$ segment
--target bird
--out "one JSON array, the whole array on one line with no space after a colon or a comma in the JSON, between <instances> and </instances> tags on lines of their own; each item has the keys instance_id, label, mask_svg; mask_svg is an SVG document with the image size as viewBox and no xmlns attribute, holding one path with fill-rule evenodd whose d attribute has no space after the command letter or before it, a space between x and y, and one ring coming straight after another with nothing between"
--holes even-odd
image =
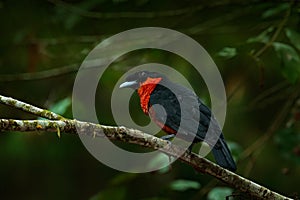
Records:
<instances>
[{"instance_id":1,"label":"bird","mask_svg":"<svg viewBox=\"0 0 300 200\"><path fill-rule=\"evenodd\" d=\"M177 83L171 81L163 74L144 70L135 72L127 76L125 81L119 85L119 88L130 88L136 91L140 99L140 106L143 112L151 118L167 135L163 136L162 138L167 140L175 136L180 131L187 136L193 137L193 139L189 149L191 151L193 144L204 141L209 145L216 161L218 165L229 170L235 172L237 168L220 127L216 119L209 108L203 102L193 91ZM210 137L205 137L209 126L213 130ZM185 116L187 123L181 123L181 116ZM190 103L189 99L195 99L195 103ZM206 138L211 138L217 142L212 142Z\"/></svg>"}]
</instances>

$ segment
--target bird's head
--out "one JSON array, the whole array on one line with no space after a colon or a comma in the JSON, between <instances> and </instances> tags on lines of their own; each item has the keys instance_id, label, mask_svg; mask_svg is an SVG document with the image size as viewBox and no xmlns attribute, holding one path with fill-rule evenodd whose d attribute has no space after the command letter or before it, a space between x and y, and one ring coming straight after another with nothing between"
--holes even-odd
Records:
<instances>
[{"instance_id":1,"label":"bird's head","mask_svg":"<svg viewBox=\"0 0 300 200\"><path fill-rule=\"evenodd\" d=\"M163 79L165 79L165 76L156 72L143 71L139 71L127 76L126 81L122 83L119 87L120 88L131 88L135 90L142 86L142 85L151 84L157 84Z\"/></svg>"}]
</instances>

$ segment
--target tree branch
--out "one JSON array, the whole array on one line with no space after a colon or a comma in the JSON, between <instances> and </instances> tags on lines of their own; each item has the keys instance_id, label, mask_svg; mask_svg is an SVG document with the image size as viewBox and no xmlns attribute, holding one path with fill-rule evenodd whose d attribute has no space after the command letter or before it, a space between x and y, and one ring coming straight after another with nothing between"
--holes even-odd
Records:
<instances>
[{"instance_id":1,"label":"tree branch","mask_svg":"<svg viewBox=\"0 0 300 200\"><path fill-rule=\"evenodd\" d=\"M239 190L251 196L261 199L290 200L292 199L284 196L283 196L271 190L234 173L223 168L214 163L191 152L186 152L182 154L184 150L179 146L174 145L165 140L161 139L138 130L123 127L109 126L74 120L66 119L54 113L31 105L11 98L5 97L0 95L0 102L33 114L50 119L56 119L54 120L24 120L4 119L0 119L0 131L11 131L30 132L34 131L57 132L62 132L75 135L80 134L93 137L103 137L105 136L112 140L116 140L138 145L160 151L174 157L178 157L182 161L196 169L199 172L210 175Z\"/></svg>"},{"instance_id":2,"label":"tree branch","mask_svg":"<svg viewBox=\"0 0 300 200\"><path fill-rule=\"evenodd\" d=\"M74 73L72 72L77 72L80 66L79 64L73 64L71 65L65 66L48 70L31 73L27 73L9 74L0 74L0 82L7 82L18 81L37 80L51 78L61 76L67 74Z\"/></svg>"},{"instance_id":3,"label":"tree branch","mask_svg":"<svg viewBox=\"0 0 300 200\"><path fill-rule=\"evenodd\" d=\"M271 38L270 41L265 44L261 49L256 52L253 56L255 59L260 59L257 57L260 57L275 41L281 32L284 27L284 26L287 22L291 13L291 7L293 3L294 2L292 2L285 15L283 19L278 26L277 29Z\"/></svg>"},{"instance_id":4,"label":"tree branch","mask_svg":"<svg viewBox=\"0 0 300 200\"><path fill-rule=\"evenodd\" d=\"M169 17L178 16L193 12L202 10L208 7L209 7L208 4L207 6L199 5L191 7L176 9L175 10L159 11L153 12L149 11L141 12L143 11L136 12L132 11L132 12L128 11L122 12L96 12L85 10L61 0L47 0L57 6L59 6L67 10L82 16L90 18L103 19L109 19L130 18L144 18L165 17ZM219 2L213 3L210 7L221 6L224 5L228 4L226 1L224 2Z\"/></svg>"},{"instance_id":5,"label":"tree branch","mask_svg":"<svg viewBox=\"0 0 300 200\"><path fill-rule=\"evenodd\" d=\"M11 97L7 97L0 95L0 103L16 108L21 110L35 115L41 117L52 120L60 120L65 118L61 116L48 110L39 108L37 107L23 102L12 98Z\"/></svg>"}]
</instances>

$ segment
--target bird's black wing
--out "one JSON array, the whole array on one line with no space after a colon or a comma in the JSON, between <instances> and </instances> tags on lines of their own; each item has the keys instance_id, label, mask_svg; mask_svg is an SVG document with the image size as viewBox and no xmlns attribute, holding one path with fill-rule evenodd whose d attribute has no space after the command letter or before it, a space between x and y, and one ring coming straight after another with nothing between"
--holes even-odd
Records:
<instances>
[{"instance_id":1,"label":"bird's black wing","mask_svg":"<svg viewBox=\"0 0 300 200\"><path fill-rule=\"evenodd\" d=\"M177 132L184 136L186 135L189 141L191 137L195 137L193 143L201 141L204 141L210 145L216 161L219 165L232 171L236 171L236 166L217 121L209 109L199 98L194 92L182 86L172 83L161 85L158 84L150 96L149 107L152 106L155 113L155 118L166 126ZM157 104L161 106L154 106ZM208 133L208 127L210 131ZM180 104L182 108L181 110ZM180 122L184 121L184 123Z\"/></svg>"},{"instance_id":2,"label":"bird's black wing","mask_svg":"<svg viewBox=\"0 0 300 200\"><path fill-rule=\"evenodd\" d=\"M206 135L211 119L211 112L209 108L198 98L196 94L187 88L177 84L171 83L166 83L163 85L157 85L155 89L152 93L150 97L149 106L152 106L158 104L162 107L156 106L154 108L156 115L156 119L163 123L177 132L180 125L180 131L182 135L188 135L192 134L191 137L195 136L195 142L199 141L203 141ZM220 133L220 129L214 118L212 122L211 128Z\"/></svg>"},{"instance_id":3,"label":"bird's black wing","mask_svg":"<svg viewBox=\"0 0 300 200\"><path fill-rule=\"evenodd\" d=\"M158 122L163 123L170 128L177 132L180 124L180 120L181 112L179 105L179 103L175 95L167 88L161 85L157 85L153 92L151 93L149 102L149 106L155 114L155 115L151 117L155 117L154 121L155 120L160 121Z\"/></svg>"}]
</instances>

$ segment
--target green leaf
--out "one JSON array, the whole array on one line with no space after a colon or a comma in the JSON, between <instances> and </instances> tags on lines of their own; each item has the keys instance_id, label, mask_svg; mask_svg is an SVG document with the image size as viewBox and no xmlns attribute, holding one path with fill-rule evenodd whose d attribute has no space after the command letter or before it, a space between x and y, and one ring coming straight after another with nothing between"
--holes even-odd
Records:
<instances>
[{"instance_id":1,"label":"green leaf","mask_svg":"<svg viewBox=\"0 0 300 200\"><path fill-rule=\"evenodd\" d=\"M249 38L246 42L249 43L257 43L255 42L262 43L268 43L270 39L270 32L271 34L274 30L274 27L272 26L270 27L269 27L258 35L259 36Z\"/></svg>"},{"instance_id":2,"label":"green leaf","mask_svg":"<svg viewBox=\"0 0 300 200\"><path fill-rule=\"evenodd\" d=\"M173 181L170 186L171 189L177 191L185 191L189 189L199 189L201 187L200 183L196 182L197 181L184 180L180 179L180 180Z\"/></svg>"},{"instance_id":3,"label":"green leaf","mask_svg":"<svg viewBox=\"0 0 300 200\"><path fill-rule=\"evenodd\" d=\"M290 4L288 3L284 3L282 4L281 4L275 7L273 7L267 10L262 14L262 18L267 18L273 16L282 12L290 7Z\"/></svg>"},{"instance_id":4,"label":"green leaf","mask_svg":"<svg viewBox=\"0 0 300 200\"><path fill-rule=\"evenodd\" d=\"M275 142L279 147L279 148L281 155L287 159L299 164L300 162L300 157L299 153L300 147L300 135L298 130L292 127L288 128L286 128L278 130L276 133L274 138Z\"/></svg>"},{"instance_id":5,"label":"green leaf","mask_svg":"<svg viewBox=\"0 0 300 200\"><path fill-rule=\"evenodd\" d=\"M165 173L167 173L170 169L170 160L169 156L166 156L168 155L162 153L158 153L157 156L155 156L151 161L150 159L149 165L148 163L149 168L157 168L161 166L163 167L157 171L162 174Z\"/></svg>"},{"instance_id":6,"label":"green leaf","mask_svg":"<svg viewBox=\"0 0 300 200\"><path fill-rule=\"evenodd\" d=\"M217 53L218 56L223 57L227 59L229 59L237 55L237 53L236 48L230 47L224 47L222 50Z\"/></svg>"},{"instance_id":7,"label":"green leaf","mask_svg":"<svg viewBox=\"0 0 300 200\"><path fill-rule=\"evenodd\" d=\"M213 189L208 193L208 195L207 199L210 200L222 200L226 199L226 197L231 195L233 190L231 188L223 187L217 187Z\"/></svg>"},{"instance_id":8,"label":"green leaf","mask_svg":"<svg viewBox=\"0 0 300 200\"><path fill-rule=\"evenodd\" d=\"M299 33L294 30L287 28L286 27L285 32L286 34L292 44L300 51L300 33Z\"/></svg>"},{"instance_id":9,"label":"green leaf","mask_svg":"<svg viewBox=\"0 0 300 200\"><path fill-rule=\"evenodd\" d=\"M299 76L300 72L300 58L298 54L295 49L291 46L283 43L275 42L272 44L277 54L277 55L281 60L283 65L282 66L281 71L286 79L292 83L295 83L297 80Z\"/></svg>"},{"instance_id":10,"label":"green leaf","mask_svg":"<svg viewBox=\"0 0 300 200\"><path fill-rule=\"evenodd\" d=\"M60 138L61 137L60 130L57 126L57 136Z\"/></svg>"},{"instance_id":11,"label":"green leaf","mask_svg":"<svg viewBox=\"0 0 300 200\"><path fill-rule=\"evenodd\" d=\"M57 102L50 107L49 110L53 112L61 115L65 114L66 111L71 104L71 98L69 97L67 97Z\"/></svg>"}]
</instances>

